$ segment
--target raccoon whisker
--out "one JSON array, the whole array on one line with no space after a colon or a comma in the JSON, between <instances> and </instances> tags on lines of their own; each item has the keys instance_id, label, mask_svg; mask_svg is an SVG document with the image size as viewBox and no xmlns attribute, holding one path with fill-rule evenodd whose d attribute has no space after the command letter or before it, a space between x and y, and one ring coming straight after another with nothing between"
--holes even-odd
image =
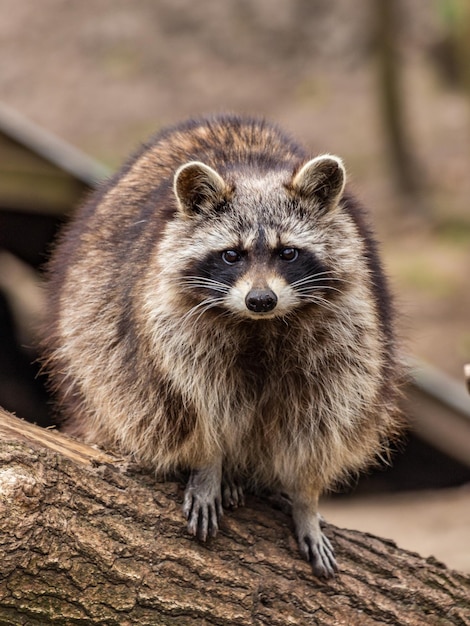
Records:
<instances>
[{"instance_id":1,"label":"raccoon whisker","mask_svg":"<svg viewBox=\"0 0 470 626\"><path fill-rule=\"evenodd\" d=\"M202 316L202 315L209 310L209 309L214 308L219 304L223 302L223 298L216 298L217 301L208 306L200 312L195 321L197 323ZM223 310L215 316L217 317L217 318L225 316L227 316L227 312Z\"/></svg>"},{"instance_id":2,"label":"raccoon whisker","mask_svg":"<svg viewBox=\"0 0 470 626\"><path fill-rule=\"evenodd\" d=\"M180 277L172 281L178 284L190 284L194 282L198 282L202 283L213 284L228 286L226 283L212 279L201 276L188 276L184 277Z\"/></svg>"},{"instance_id":3,"label":"raccoon whisker","mask_svg":"<svg viewBox=\"0 0 470 626\"><path fill-rule=\"evenodd\" d=\"M326 290L335 291L341 294L345 292L342 290L329 285L307 285L300 288L295 289L296 293L301 294L307 294L314 291L322 291Z\"/></svg>"},{"instance_id":4,"label":"raccoon whisker","mask_svg":"<svg viewBox=\"0 0 470 626\"><path fill-rule=\"evenodd\" d=\"M346 282L342 279L331 276L321 276L315 275L313 276L308 276L301 279L292 283L291 286L295 288L296 287L301 286L307 284L322 282L334 282L332 281L341 282Z\"/></svg>"},{"instance_id":5,"label":"raccoon whisker","mask_svg":"<svg viewBox=\"0 0 470 626\"><path fill-rule=\"evenodd\" d=\"M187 276L189 277L180 278L175 281L178 285L190 287L195 287L206 288L219 291L223 293L228 293L230 286L225 283L211 279L197 276Z\"/></svg>"},{"instance_id":6,"label":"raccoon whisker","mask_svg":"<svg viewBox=\"0 0 470 626\"><path fill-rule=\"evenodd\" d=\"M185 284L181 285L186 287L206 289L213 291L216 291L220 293L226 294L229 292L229 288L219 285L215 285L202 283L198 283L194 282L195 283Z\"/></svg>"},{"instance_id":7,"label":"raccoon whisker","mask_svg":"<svg viewBox=\"0 0 470 626\"><path fill-rule=\"evenodd\" d=\"M326 276L331 272L323 272L316 274L307 276L292 283L290 287L295 287L316 282L327 281L334 281L346 284L350 284L353 282L346 279L333 276Z\"/></svg>"},{"instance_id":8,"label":"raccoon whisker","mask_svg":"<svg viewBox=\"0 0 470 626\"><path fill-rule=\"evenodd\" d=\"M214 307L223 302L224 299L219 297L214 297L212 298L208 298L202 301L193 307L184 315L182 319L183 323L185 323L195 315L198 314L196 319L194 321L198 321L202 315L210 309Z\"/></svg>"},{"instance_id":9,"label":"raccoon whisker","mask_svg":"<svg viewBox=\"0 0 470 626\"><path fill-rule=\"evenodd\" d=\"M190 282L194 281L199 282L204 282L217 284L222 285L229 287L226 283L206 277L202 276L186 276L179 279L182 282Z\"/></svg>"},{"instance_id":10,"label":"raccoon whisker","mask_svg":"<svg viewBox=\"0 0 470 626\"><path fill-rule=\"evenodd\" d=\"M211 298L207 298L191 308L185 315L184 318L185 319L192 317L195 314L199 312L201 308L205 311L221 302L224 299L217 297L213 297Z\"/></svg>"},{"instance_id":11,"label":"raccoon whisker","mask_svg":"<svg viewBox=\"0 0 470 626\"><path fill-rule=\"evenodd\" d=\"M307 301L307 302L311 302L312 304L316 304L335 313L339 311L341 309L335 305L330 302L324 298L318 298L308 297L303 299Z\"/></svg>"},{"instance_id":12,"label":"raccoon whisker","mask_svg":"<svg viewBox=\"0 0 470 626\"><path fill-rule=\"evenodd\" d=\"M304 282L314 280L323 280L327 278L329 279L327 280L331 280L335 277L327 277L328 274L332 274L334 273L330 270L331 271L325 271L305 276L298 280L293 282L291 286L295 286Z\"/></svg>"},{"instance_id":13,"label":"raccoon whisker","mask_svg":"<svg viewBox=\"0 0 470 626\"><path fill-rule=\"evenodd\" d=\"M305 284L295 287L295 291L299 292L312 290L315 291L329 289L343 292L339 286L335 286L327 284L305 283Z\"/></svg>"},{"instance_id":14,"label":"raccoon whisker","mask_svg":"<svg viewBox=\"0 0 470 626\"><path fill-rule=\"evenodd\" d=\"M335 313L343 314L341 307L340 307L328 300L319 296L315 295L303 295L302 293L301 298L304 301L310 302L318 305Z\"/></svg>"},{"instance_id":15,"label":"raccoon whisker","mask_svg":"<svg viewBox=\"0 0 470 626\"><path fill-rule=\"evenodd\" d=\"M315 294L311 294L309 297L307 294L307 298L311 297L313 299L319 301L322 305L327 306L333 310L341 311L342 307L337 304L336 303L329 300L323 296Z\"/></svg>"}]
</instances>

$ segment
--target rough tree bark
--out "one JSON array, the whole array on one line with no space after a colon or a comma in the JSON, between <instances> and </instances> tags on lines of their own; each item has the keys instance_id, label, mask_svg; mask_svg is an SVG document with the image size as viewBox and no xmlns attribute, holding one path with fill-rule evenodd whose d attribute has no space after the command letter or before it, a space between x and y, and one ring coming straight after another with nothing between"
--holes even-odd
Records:
<instances>
[{"instance_id":1,"label":"rough tree bark","mask_svg":"<svg viewBox=\"0 0 470 626\"><path fill-rule=\"evenodd\" d=\"M176 483L157 483L150 473L125 470L122 462L102 452L70 440L57 433L39 429L0 410L0 625L52 625L95 624L110 626L145 625L230 625L267 624L370 625L374 624L423 625L470 624L470 576L449 570L437 561L398 549L393 542L353 531L328 526L326 531L336 547L341 573L334 581L325 582L314 578L307 563L299 558L289 517L258 498L249 498L246 507L226 514L219 537L203 546L186 535L181 512L182 486Z\"/></svg>"}]
</instances>

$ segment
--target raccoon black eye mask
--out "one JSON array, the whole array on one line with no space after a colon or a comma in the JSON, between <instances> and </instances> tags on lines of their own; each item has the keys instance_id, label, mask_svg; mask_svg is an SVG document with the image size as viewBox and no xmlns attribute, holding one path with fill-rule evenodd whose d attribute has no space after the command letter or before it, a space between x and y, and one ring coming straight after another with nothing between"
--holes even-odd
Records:
<instances>
[{"instance_id":1,"label":"raccoon black eye mask","mask_svg":"<svg viewBox=\"0 0 470 626\"><path fill-rule=\"evenodd\" d=\"M332 155L311 156L275 126L263 120L233 116L218 116L189 121L155 135L79 210L59 240L48 269L49 326L45 338L45 358L65 431L84 440L134 457L164 476L178 469L190 471L182 506L189 533L204 541L218 533L224 510L244 504L244 489L268 488L289 494L300 551L318 577L331 577L337 570L333 547L319 526L318 495L367 466L388 449L388 442L402 429L396 399L400 375L394 331L393 308L376 245L359 202L345 188L346 173L342 160Z\"/></svg>"}]
</instances>

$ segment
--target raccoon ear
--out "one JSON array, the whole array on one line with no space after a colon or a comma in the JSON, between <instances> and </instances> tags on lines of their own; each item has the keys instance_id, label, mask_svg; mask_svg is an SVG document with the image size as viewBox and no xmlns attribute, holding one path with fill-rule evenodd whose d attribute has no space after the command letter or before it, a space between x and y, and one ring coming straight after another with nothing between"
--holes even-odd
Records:
<instances>
[{"instance_id":1,"label":"raccoon ear","mask_svg":"<svg viewBox=\"0 0 470 626\"><path fill-rule=\"evenodd\" d=\"M309 161L294 175L291 186L295 193L306 198L315 199L320 203L320 207L327 210L336 206L344 189L346 178L345 168L341 159L332 155L321 155Z\"/></svg>"},{"instance_id":2,"label":"raccoon ear","mask_svg":"<svg viewBox=\"0 0 470 626\"><path fill-rule=\"evenodd\" d=\"M223 179L215 170L201 162L197 161L192 161L185 164L178 169L175 174L173 187L180 211L187 216L191 216L212 211L225 199L227 187Z\"/></svg>"}]
</instances>

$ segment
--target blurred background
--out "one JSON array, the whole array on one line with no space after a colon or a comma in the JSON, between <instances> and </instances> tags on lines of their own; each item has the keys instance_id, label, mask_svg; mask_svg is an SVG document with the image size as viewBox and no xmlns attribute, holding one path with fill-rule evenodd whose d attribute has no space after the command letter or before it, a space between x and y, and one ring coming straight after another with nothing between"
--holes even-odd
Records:
<instances>
[{"instance_id":1,"label":"blurred background","mask_svg":"<svg viewBox=\"0 0 470 626\"><path fill-rule=\"evenodd\" d=\"M436 557L452 567L470 572L470 397L466 394L462 367L470 358L470 5L467 0L229 0L222 2L179 0L88 0L84 3L49 0L34 3L0 0L0 233L0 405L43 426L51 424L49 399L36 363L37 330L43 311L41 272L57 230L96 182L114 170L146 136L165 126L199 114L227 111L262 115L275 121L315 153L335 152L345 160L352 188L369 210L382 246L384 262L397 296L401 333L414 378L406 391L404 407L412 428L407 444L396 455L393 468L366 475L344 495L326 499L322 510L328 521L393 538L403 547Z\"/></svg>"}]
</instances>

